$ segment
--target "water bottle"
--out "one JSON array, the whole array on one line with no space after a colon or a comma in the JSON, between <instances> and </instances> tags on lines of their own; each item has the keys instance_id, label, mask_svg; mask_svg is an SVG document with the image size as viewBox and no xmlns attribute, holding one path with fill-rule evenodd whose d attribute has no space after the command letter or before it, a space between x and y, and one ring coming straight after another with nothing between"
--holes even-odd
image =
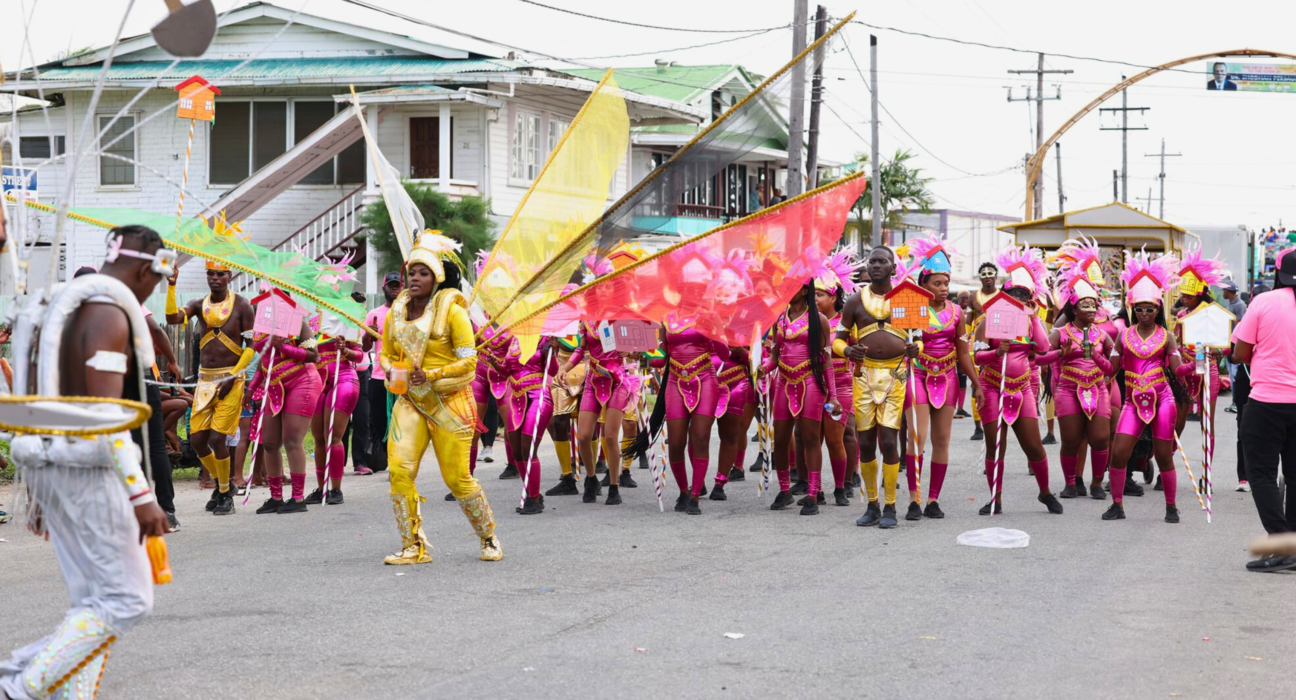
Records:
<instances>
[{"instance_id":1,"label":"water bottle","mask_svg":"<svg viewBox=\"0 0 1296 700\"><path fill-rule=\"evenodd\" d=\"M1195 373L1198 375L1205 375L1208 373L1208 369L1205 351L1203 346L1199 345L1196 347L1195 364Z\"/></svg>"}]
</instances>

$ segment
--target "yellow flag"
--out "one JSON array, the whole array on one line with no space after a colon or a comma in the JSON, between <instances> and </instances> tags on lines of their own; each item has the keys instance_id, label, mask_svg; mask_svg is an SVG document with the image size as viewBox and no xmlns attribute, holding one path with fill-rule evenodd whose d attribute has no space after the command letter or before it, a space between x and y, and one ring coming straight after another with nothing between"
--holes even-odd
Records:
<instances>
[{"instance_id":1,"label":"yellow flag","mask_svg":"<svg viewBox=\"0 0 1296 700\"><path fill-rule=\"evenodd\" d=\"M561 137L500 236L478 276L472 295L494 322L504 326L523 318L562 295L565 281L576 272L582 259L571 255L557 264L571 269L547 269L545 279L563 281L517 293L531 282L536 272L559 257L606 207L613 178L627 156L629 141L629 118L622 92L609 69ZM526 114L518 111L514 128L531 135L541 144L548 138ZM519 336L523 360L534 355L539 336Z\"/></svg>"}]
</instances>

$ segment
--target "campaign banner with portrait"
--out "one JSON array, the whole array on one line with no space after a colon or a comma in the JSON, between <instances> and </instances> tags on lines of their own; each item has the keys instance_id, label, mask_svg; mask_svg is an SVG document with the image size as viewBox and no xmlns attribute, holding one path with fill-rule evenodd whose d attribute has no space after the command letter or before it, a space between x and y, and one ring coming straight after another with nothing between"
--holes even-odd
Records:
<instances>
[{"instance_id":1,"label":"campaign banner with portrait","mask_svg":"<svg viewBox=\"0 0 1296 700\"><path fill-rule=\"evenodd\" d=\"M1269 64L1214 61L1207 63L1206 70L1210 77L1207 82L1207 90L1220 91L1281 92L1296 92L1296 64Z\"/></svg>"}]
</instances>

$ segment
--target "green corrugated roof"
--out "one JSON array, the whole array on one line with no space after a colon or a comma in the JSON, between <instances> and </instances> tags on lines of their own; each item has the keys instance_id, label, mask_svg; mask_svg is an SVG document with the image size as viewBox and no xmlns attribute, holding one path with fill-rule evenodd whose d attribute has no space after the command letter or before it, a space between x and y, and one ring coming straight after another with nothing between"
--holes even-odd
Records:
<instances>
[{"instance_id":1,"label":"green corrugated roof","mask_svg":"<svg viewBox=\"0 0 1296 700\"><path fill-rule=\"evenodd\" d=\"M732 64L724 65L690 66L677 65L660 68L654 67L614 69L614 77L621 88L632 92L679 102L691 102L699 93L715 88L724 77L740 67ZM597 69L574 69L562 71L595 81L601 80L605 71Z\"/></svg>"},{"instance_id":2,"label":"green corrugated roof","mask_svg":"<svg viewBox=\"0 0 1296 700\"><path fill-rule=\"evenodd\" d=\"M442 59L413 56L395 57L266 59L252 60L241 66L239 60L209 60L183 61L168 70L169 61L115 62L108 70L107 79L120 81L143 80L181 81L198 74L218 84L223 81L328 78L399 76L513 71L522 65L512 61L493 59ZM47 68L40 73L41 82L72 82L98 79L101 69L100 65ZM24 72L21 78L11 75L7 79L30 79L30 73Z\"/></svg>"}]
</instances>

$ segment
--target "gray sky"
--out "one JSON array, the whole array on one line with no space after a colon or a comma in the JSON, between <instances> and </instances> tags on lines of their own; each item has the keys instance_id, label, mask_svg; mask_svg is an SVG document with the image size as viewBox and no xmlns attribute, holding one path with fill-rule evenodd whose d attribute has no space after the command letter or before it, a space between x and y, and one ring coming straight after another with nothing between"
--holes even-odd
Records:
<instances>
[{"instance_id":1,"label":"gray sky","mask_svg":"<svg viewBox=\"0 0 1296 700\"><path fill-rule=\"evenodd\" d=\"M881 117L882 153L908 147L930 177L939 206L1021 216L1024 199L1021 160L1034 144L1034 106L1006 100L1008 84L1020 98L1035 76L1009 76L1006 70L1035 68L1036 56L879 31L880 99L893 115ZM1296 95L1206 92L1208 62L1197 61L1141 82L1129 91L1129 105L1152 108L1130 122L1150 129L1130 133L1129 202L1141 208L1150 188L1156 198L1158 159L1148 157L1165 137L1168 151L1185 155L1167 160L1166 219L1187 226L1296 224L1296 140L1283 134L1296 117ZM886 3L828 4L834 17L859 8L859 18L872 24L997 45L1154 65L1197 54L1247 47L1296 52L1290 29L1296 25L1296 3L1260 0L1248 4L1244 15L1217 3L1092 1L1083 4L984 0L923 0ZM759 73L772 72L792 54L789 29L693 50L672 50L738 36L644 29L580 18L512 0L372 0L400 12L519 47L571 58L651 52L641 57L588 59L598 66L642 66L659 57L687 64L740 63ZM790 23L792 0L610 2L591 0L543 0L548 4L613 19L676 27L715 29L761 29ZM36 60L48 60L61 51L110 43L128 0L2 0L7 7L35 8L30 36ZM1120 131L1099 131L1102 118L1094 111L1062 137L1064 183L1068 210L1099 205L1112 200L1112 170L1120 168ZM838 160L867 149L869 95L841 43L828 61L823 151ZM1060 84L1062 100L1045 102L1045 136L1104 90L1140 68L1048 56L1047 68L1072 68L1075 73L1046 80L1047 96ZM276 0L283 6L468 48L468 42L333 0ZM0 60L7 71L31 62L19 59L24 29L9 11L0 27ZM166 12L161 0L139 0L127 21L126 35L144 32ZM850 26L844 36L866 76L868 69L868 27ZM1044 215L1057 213L1056 163L1051 153L1045 165ZM219 12L244 4L243 0L215 0Z\"/></svg>"}]
</instances>

